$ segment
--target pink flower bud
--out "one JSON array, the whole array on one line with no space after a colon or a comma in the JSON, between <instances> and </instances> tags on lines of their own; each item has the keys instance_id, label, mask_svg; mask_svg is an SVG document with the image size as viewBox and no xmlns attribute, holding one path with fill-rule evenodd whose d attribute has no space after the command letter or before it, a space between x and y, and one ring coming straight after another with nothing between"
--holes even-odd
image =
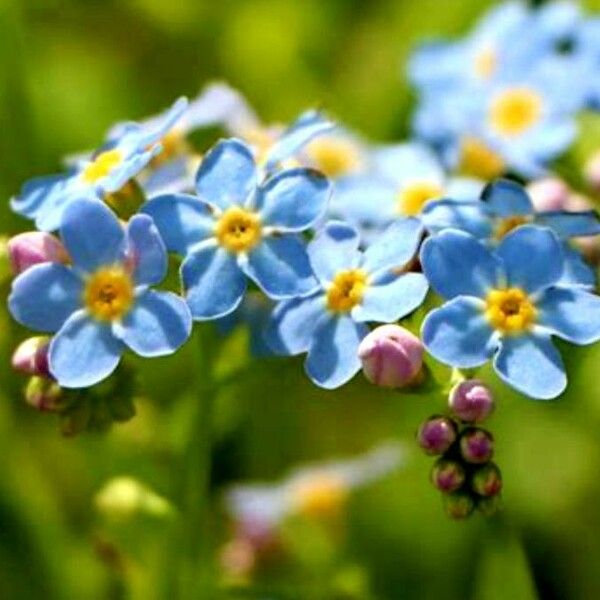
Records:
<instances>
[{"instance_id":1,"label":"pink flower bud","mask_svg":"<svg viewBox=\"0 0 600 600\"><path fill-rule=\"evenodd\" d=\"M434 465L431 472L431 480L434 486L443 493L451 493L459 489L465 481L465 472L462 466L457 462L440 458Z\"/></svg>"},{"instance_id":2,"label":"pink flower bud","mask_svg":"<svg viewBox=\"0 0 600 600\"><path fill-rule=\"evenodd\" d=\"M590 158L585 167L585 176L590 186L596 190L600 190L600 149Z\"/></svg>"},{"instance_id":3,"label":"pink flower bud","mask_svg":"<svg viewBox=\"0 0 600 600\"><path fill-rule=\"evenodd\" d=\"M527 190L534 206L537 211L547 211L566 210L568 203L570 191L566 183L557 177L549 177L532 182L527 186Z\"/></svg>"},{"instance_id":4,"label":"pink flower bud","mask_svg":"<svg viewBox=\"0 0 600 600\"><path fill-rule=\"evenodd\" d=\"M423 356L423 344L418 338L407 330L397 325L383 325L370 332L362 341L358 349L358 355L362 363L364 376L371 382L379 386L390 388L399 388L411 383L421 371Z\"/></svg>"},{"instance_id":5,"label":"pink flower bud","mask_svg":"<svg viewBox=\"0 0 600 600\"><path fill-rule=\"evenodd\" d=\"M489 463L480 468L473 474L472 481L472 489L478 494L485 497L490 497L499 494L502 488L502 478L499 468L493 463Z\"/></svg>"},{"instance_id":6,"label":"pink flower bud","mask_svg":"<svg viewBox=\"0 0 600 600\"><path fill-rule=\"evenodd\" d=\"M457 438L457 429L455 423L451 420L442 416L430 418L421 425L417 434L417 440L422 449L428 454L433 455L442 454L447 451Z\"/></svg>"},{"instance_id":7,"label":"pink flower bud","mask_svg":"<svg viewBox=\"0 0 600 600\"><path fill-rule=\"evenodd\" d=\"M460 449L463 459L467 462L473 464L482 464L487 462L492 458L493 452L493 439L490 433L485 430L476 428L471 428L464 431L460 440Z\"/></svg>"},{"instance_id":8,"label":"pink flower bud","mask_svg":"<svg viewBox=\"0 0 600 600\"><path fill-rule=\"evenodd\" d=\"M12 366L15 370L28 375L35 375L48 378L51 378L48 363L48 350L50 338L46 336L39 336L29 338L22 342L13 353L11 362Z\"/></svg>"},{"instance_id":9,"label":"pink flower bud","mask_svg":"<svg viewBox=\"0 0 600 600\"><path fill-rule=\"evenodd\" d=\"M470 380L466 380L456 385L452 390L449 397L449 406L456 417L465 422L479 422L484 420L490 415L494 408L494 401L490 390L484 383L475 379Z\"/></svg>"},{"instance_id":10,"label":"pink flower bud","mask_svg":"<svg viewBox=\"0 0 600 600\"><path fill-rule=\"evenodd\" d=\"M68 262L68 256L66 251L60 240L51 234L43 232L34 231L20 234L11 238L8 242L8 251L10 263L14 274L16 275L37 264L48 262L59 262L64 263Z\"/></svg>"},{"instance_id":11,"label":"pink flower bud","mask_svg":"<svg viewBox=\"0 0 600 600\"><path fill-rule=\"evenodd\" d=\"M53 412L58 410L63 396L63 389L54 381L44 377L32 376L25 389L25 399L26 403L40 411L45 412Z\"/></svg>"}]
</instances>

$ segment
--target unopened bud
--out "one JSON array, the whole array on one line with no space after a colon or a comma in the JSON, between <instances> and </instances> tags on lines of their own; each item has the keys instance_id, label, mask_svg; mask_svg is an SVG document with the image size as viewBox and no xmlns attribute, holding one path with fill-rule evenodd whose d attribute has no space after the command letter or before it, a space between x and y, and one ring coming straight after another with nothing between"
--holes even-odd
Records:
<instances>
[{"instance_id":1,"label":"unopened bud","mask_svg":"<svg viewBox=\"0 0 600 600\"><path fill-rule=\"evenodd\" d=\"M393 388L400 388L410 384L421 371L423 359L423 345L419 338L404 328L396 325L382 325L371 332L363 339L358 349L358 355L362 363L364 375L370 382L382 387Z\"/></svg>"},{"instance_id":2,"label":"unopened bud","mask_svg":"<svg viewBox=\"0 0 600 600\"><path fill-rule=\"evenodd\" d=\"M475 507L475 503L472 497L468 493L462 492L456 492L444 496L444 507L448 516L454 519L463 519L469 517L472 513Z\"/></svg>"},{"instance_id":3,"label":"unopened bud","mask_svg":"<svg viewBox=\"0 0 600 600\"><path fill-rule=\"evenodd\" d=\"M34 265L49 262L59 262L64 263L68 262L68 255L64 247L58 238L49 233L34 231L20 234L12 238L8 242L8 253L12 271L16 275L21 273Z\"/></svg>"},{"instance_id":4,"label":"unopened bud","mask_svg":"<svg viewBox=\"0 0 600 600\"><path fill-rule=\"evenodd\" d=\"M473 474L472 485L473 491L482 496L489 497L498 495L502 488L502 480L499 468L494 463L490 463L481 467Z\"/></svg>"},{"instance_id":5,"label":"unopened bud","mask_svg":"<svg viewBox=\"0 0 600 600\"><path fill-rule=\"evenodd\" d=\"M537 212L566 210L569 199L570 192L569 188L565 182L559 178L555 177L548 177L531 182L527 187L527 191Z\"/></svg>"},{"instance_id":6,"label":"unopened bud","mask_svg":"<svg viewBox=\"0 0 600 600\"><path fill-rule=\"evenodd\" d=\"M478 500L477 507L478 511L482 513L486 517L492 516L499 512L502 508L502 504L501 497L498 495L490 497L485 497Z\"/></svg>"},{"instance_id":7,"label":"unopened bud","mask_svg":"<svg viewBox=\"0 0 600 600\"><path fill-rule=\"evenodd\" d=\"M32 407L45 412L52 412L58 409L63 396L63 389L54 381L45 377L33 376L30 379L25 389L25 401Z\"/></svg>"},{"instance_id":8,"label":"unopened bud","mask_svg":"<svg viewBox=\"0 0 600 600\"><path fill-rule=\"evenodd\" d=\"M465 473L463 467L457 462L440 458L434 465L431 472L431 482L437 489L444 493L450 493L459 489L465 481Z\"/></svg>"},{"instance_id":9,"label":"unopened bud","mask_svg":"<svg viewBox=\"0 0 600 600\"><path fill-rule=\"evenodd\" d=\"M494 401L490 390L484 383L475 379L462 381L455 386L452 390L449 396L449 407L457 418L466 422L479 422L484 420L490 415L494 408Z\"/></svg>"},{"instance_id":10,"label":"unopened bud","mask_svg":"<svg viewBox=\"0 0 600 600\"><path fill-rule=\"evenodd\" d=\"M417 434L417 439L420 446L427 454L434 455L443 454L455 442L457 435L457 429L455 424L452 420L442 416L431 418L422 424Z\"/></svg>"},{"instance_id":11,"label":"unopened bud","mask_svg":"<svg viewBox=\"0 0 600 600\"><path fill-rule=\"evenodd\" d=\"M488 462L491 458L493 454L493 439L490 433L485 430L477 428L471 428L462 433L460 440L460 448L461 454L466 462L474 464L482 464Z\"/></svg>"},{"instance_id":12,"label":"unopened bud","mask_svg":"<svg viewBox=\"0 0 600 600\"><path fill-rule=\"evenodd\" d=\"M586 179L590 186L596 190L600 190L600 150L598 150L587 162L584 170Z\"/></svg>"},{"instance_id":13,"label":"unopened bud","mask_svg":"<svg viewBox=\"0 0 600 600\"><path fill-rule=\"evenodd\" d=\"M27 339L21 343L13 353L11 362L13 369L22 373L29 375L35 375L48 378L51 378L48 363L48 350L50 338L46 336L35 336Z\"/></svg>"}]
</instances>

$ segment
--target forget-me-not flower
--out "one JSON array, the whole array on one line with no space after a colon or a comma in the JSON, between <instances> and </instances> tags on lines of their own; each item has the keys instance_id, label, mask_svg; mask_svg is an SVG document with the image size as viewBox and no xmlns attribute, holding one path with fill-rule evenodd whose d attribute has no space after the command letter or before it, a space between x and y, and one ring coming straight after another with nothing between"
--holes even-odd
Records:
<instances>
[{"instance_id":1,"label":"forget-me-not flower","mask_svg":"<svg viewBox=\"0 0 600 600\"><path fill-rule=\"evenodd\" d=\"M30 267L14 281L9 303L10 312L18 322L35 330L55 333L49 349L49 364L51 373L62 387L77 388L90 386L109 376L117 366L126 347L146 358L174 353L187 339L191 331L191 315L185 302L176 294L151 290L150 286L160 283L167 273L167 252L152 219L146 215L135 215L124 228L107 206L97 201L76 200L66 208L60 231L63 243L73 264L45 263Z\"/></svg>"},{"instance_id":2,"label":"forget-me-not flower","mask_svg":"<svg viewBox=\"0 0 600 600\"><path fill-rule=\"evenodd\" d=\"M361 367L357 352L360 341L368 332L367 322L392 322L405 316L414 310L423 302L428 290L427 281L421 273L404 272L416 253L424 230L419 221L411 218L397 220L363 252L359 250L360 239L357 231L347 224L334 221L328 223L309 245L308 251L312 267L320 283L319 289L309 296L283 302L274 309L272 322L266 334L267 343L279 354L293 355L308 352L305 366L307 374L317 385L329 389L338 387L351 379Z\"/></svg>"},{"instance_id":3,"label":"forget-me-not flower","mask_svg":"<svg viewBox=\"0 0 600 600\"><path fill-rule=\"evenodd\" d=\"M17 213L34 220L39 230L54 231L60 227L63 212L69 204L80 198L101 200L107 195L118 191L132 178L139 174L162 149L159 142L177 121L187 105L187 99L181 97L154 128L148 129L133 125L125 130L122 136L109 142L90 157L79 160L67 174L35 178L25 183L19 195L11 200L11 207Z\"/></svg>"},{"instance_id":4,"label":"forget-me-not flower","mask_svg":"<svg viewBox=\"0 0 600 600\"><path fill-rule=\"evenodd\" d=\"M425 241L420 254L423 270L433 289L449 302L428 314L422 326L422 337L428 351L439 360L457 368L475 368L492 359L495 371L506 383L532 398L545 399L554 398L565 390L567 379L560 355L552 342L553 335L576 344L587 344L600 340L600 297L580 288L558 285L564 266L562 244L550 229L528 225L520 227L507 235L496 249L492 250L467 233L454 230L443 231Z\"/></svg>"},{"instance_id":5,"label":"forget-me-not flower","mask_svg":"<svg viewBox=\"0 0 600 600\"><path fill-rule=\"evenodd\" d=\"M251 149L241 141L231 139L219 142L204 158L196 176L197 196L182 194L158 196L144 205L142 211L153 217L168 249L184 256L181 272L186 298L195 319L204 320L226 316L239 305L246 291L248 276L271 298L280 299L312 292L318 285L309 263L301 233L311 227L325 211L329 193L329 183L319 172L302 168L280 171L263 182Z\"/></svg>"}]
</instances>

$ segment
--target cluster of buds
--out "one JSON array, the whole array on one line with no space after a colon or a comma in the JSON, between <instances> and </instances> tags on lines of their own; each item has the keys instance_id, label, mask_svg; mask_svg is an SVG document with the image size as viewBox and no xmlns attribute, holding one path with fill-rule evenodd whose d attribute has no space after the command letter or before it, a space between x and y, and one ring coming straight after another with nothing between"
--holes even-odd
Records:
<instances>
[{"instance_id":1,"label":"cluster of buds","mask_svg":"<svg viewBox=\"0 0 600 600\"><path fill-rule=\"evenodd\" d=\"M476 508L485 515L493 514L498 508L502 482L500 470L492 460L494 449L493 437L489 432L478 425L490 415L494 406L493 398L489 389L480 380L464 380L456 385L452 390L449 397L449 406L452 416L433 416L422 424L417 435L418 443L427 454L439 457L434 464L431 473L431 482L444 496L444 503L447 514L454 519L462 519L471 515Z\"/></svg>"}]
</instances>

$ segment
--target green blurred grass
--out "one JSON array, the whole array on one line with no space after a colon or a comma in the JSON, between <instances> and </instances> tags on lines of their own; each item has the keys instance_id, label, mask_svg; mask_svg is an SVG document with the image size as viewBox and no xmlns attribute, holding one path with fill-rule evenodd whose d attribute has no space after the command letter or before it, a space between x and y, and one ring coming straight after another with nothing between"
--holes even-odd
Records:
<instances>
[{"instance_id":1,"label":"green blurred grass","mask_svg":"<svg viewBox=\"0 0 600 600\"><path fill-rule=\"evenodd\" d=\"M28 225L8 212L7 200L26 178L58 170L62 155L96 145L111 122L153 114L180 94L194 95L207 80L221 78L240 88L267 121L287 120L309 105L322 105L351 126L377 139L393 139L406 132L411 98L400 71L413 44L427 35L461 33L489 3L475 0L421 0L329 1L264 0L232 2L141 0L104 1L4 0L0 9L0 235L24 229ZM478 519L457 524L443 517L440 500L426 481L431 461L414 451L406 470L356 495L350 507L348 556L367 567L376 598L521 598L527 587L527 568L512 529L521 537L542 598L599 598L600 512L598 508L600 453L600 389L597 379L600 350L564 349L572 382L568 395L553 403L538 403L520 398L498 385L499 409L490 423L498 442L498 462L505 472L508 532L499 533ZM106 526L92 511L93 495L107 479L119 474L135 475L169 498L175 488L180 458L194 400L185 394L194 370L193 352L141 364L143 385L152 398L140 400L136 419L104 436L86 435L73 440L60 439L54 418L26 409L19 396L23 380L8 371L9 351L26 333L10 322L4 309L5 284L0 305L0 598L125 598L111 552L113 542L125 550L127 579L136 598L155 598L165 527L158 523L135 523L118 528ZM443 408L443 400L380 391L358 380L334 394L319 391L303 376L301 360L256 362L244 382L219 394L213 482L217 498L222 485L236 479L280 477L296 462L363 451L378 440L400 436L410 442L420 420Z\"/></svg>"}]
</instances>

